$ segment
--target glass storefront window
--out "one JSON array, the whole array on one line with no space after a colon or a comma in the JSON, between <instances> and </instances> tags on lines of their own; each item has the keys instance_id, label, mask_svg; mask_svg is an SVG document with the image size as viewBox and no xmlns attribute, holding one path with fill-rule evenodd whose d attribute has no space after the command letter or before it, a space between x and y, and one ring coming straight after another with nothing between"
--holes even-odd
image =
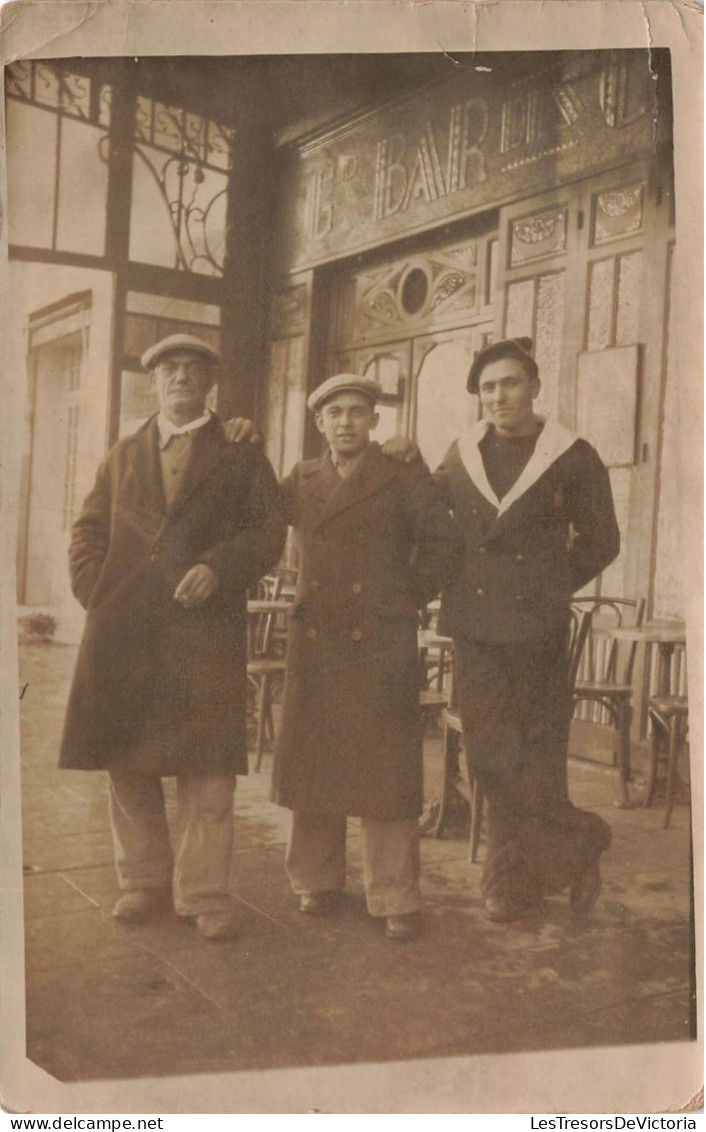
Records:
<instances>
[{"instance_id":1,"label":"glass storefront window","mask_svg":"<svg viewBox=\"0 0 706 1132\"><path fill-rule=\"evenodd\" d=\"M6 99L8 162L8 229L11 244L68 252L100 255L104 254L108 174L106 162L107 129L110 121L110 87L91 78L40 61L28 61L11 64L6 70Z\"/></svg>"}]
</instances>

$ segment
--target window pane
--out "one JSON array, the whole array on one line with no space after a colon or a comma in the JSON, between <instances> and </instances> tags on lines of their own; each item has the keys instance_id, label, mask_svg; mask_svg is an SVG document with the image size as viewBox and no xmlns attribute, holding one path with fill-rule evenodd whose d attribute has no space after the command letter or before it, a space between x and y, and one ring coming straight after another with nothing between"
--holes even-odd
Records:
<instances>
[{"instance_id":1,"label":"window pane","mask_svg":"<svg viewBox=\"0 0 706 1132\"><path fill-rule=\"evenodd\" d=\"M616 336L616 344L620 345L636 343L639 339L638 324L639 318L643 252L635 252L619 258L618 285L618 302Z\"/></svg>"},{"instance_id":2,"label":"window pane","mask_svg":"<svg viewBox=\"0 0 706 1132\"><path fill-rule=\"evenodd\" d=\"M140 292L128 292L126 300L126 310L131 313L151 315L156 318L164 318L176 321L215 326L220 326L221 309L217 306L189 300L175 298L171 296Z\"/></svg>"},{"instance_id":3,"label":"window pane","mask_svg":"<svg viewBox=\"0 0 706 1132\"><path fill-rule=\"evenodd\" d=\"M507 294L507 307L505 333L507 337L515 337L522 336L533 337L534 280L530 280L509 284Z\"/></svg>"},{"instance_id":4,"label":"window pane","mask_svg":"<svg viewBox=\"0 0 706 1132\"><path fill-rule=\"evenodd\" d=\"M100 150L101 142L106 136L103 130L66 118L60 121L61 141L60 156L59 203L57 234L57 249L100 255L104 253L107 192L107 167Z\"/></svg>"},{"instance_id":5,"label":"window pane","mask_svg":"<svg viewBox=\"0 0 706 1132\"><path fill-rule=\"evenodd\" d=\"M592 351L606 348L612 345L613 300L614 276L614 260L610 259L592 263L589 270L589 305L587 349Z\"/></svg>"},{"instance_id":6,"label":"window pane","mask_svg":"<svg viewBox=\"0 0 706 1132\"><path fill-rule=\"evenodd\" d=\"M185 333L194 334L218 349L220 344L220 331L218 327L190 322L179 319L155 317L151 315L131 313L127 312L125 320L125 343L124 350L127 358L138 360L146 349L163 338L173 334Z\"/></svg>"},{"instance_id":7,"label":"window pane","mask_svg":"<svg viewBox=\"0 0 706 1132\"><path fill-rule=\"evenodd\" d=\"M399 435L400 430L399 421L399 407L396 405L382 404L378 403L376 407L379 417L379 421L377 426L371 435L371 439L381 444L395 436Z\"/></svg>"},{"instance_id":8,"label":"window pane","mask_svg":"<svg viewBox=\"0 0 706 1132\"><path fill-rule=\"evenodd\" d=\"M540 372L541 386L536 405L538 412L558 416L561 355L563 336L565 276L563 272L541 277L538 282L538 291L536 329L535 356Z\"/></svg>"},{"instance_id":9,"label":"window pane","mask_svg":"<svg viewBox=\"0 0 706 1132\"><path fill-rule=\"evenodd\" d=\"M10 243L47 248L52 246L52 238L56 169L55 156L58 119L55 115L9 98L6 103L7 123L8 227Z\"/></svg>"},{"instance_id":10,"label":"window pane","mask_svg":"<svg viewBox=\"0 0 706 1132\"><path fill-rule=\"evenodd\" d=\"M466 392L466 378L471 364L473 341L467 331L456 340L435 345L424 357L417 384L417 410L416 439L424 458L432 469L438 466L453 440L461 434L466 427L477 420L478 412L477 398Z\"/></svg>"}]
</instances>

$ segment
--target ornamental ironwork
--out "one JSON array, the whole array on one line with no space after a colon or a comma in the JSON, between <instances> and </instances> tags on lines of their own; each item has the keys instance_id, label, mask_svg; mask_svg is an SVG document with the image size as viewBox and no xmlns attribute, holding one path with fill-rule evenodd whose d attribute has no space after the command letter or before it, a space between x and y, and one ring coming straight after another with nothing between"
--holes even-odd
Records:
<instances>
[{"instance_id":1,"label":"ornamental ironwork","mask_svg":"<svg viewBox=\"0 0 706 1132\"><path fill-rule=\"evenodd\" d=\"M6 69L5 89L7 97L53 111L60 115L75 118L88 123L108 126L110 121L110 91L107 86L87 76L76 73L60 64L34 60L25 60L10 64Z\"/></svg>"},{"instance_id":2,"label":"ornamental ironwork","mask_svg":"<svg viewBox=\"0 0 706 1132\"><path fill-rule=\"evenodd\" d=\"M170 227L174 254L174 265L177 269L212 275L222 275L225 253L226 223L225 210L229 172L232 168L234 131L228 127L180 107L170 106L141 96L136 104L134 152L149 174L160 195Z\"/></svg>"}]
</instances>

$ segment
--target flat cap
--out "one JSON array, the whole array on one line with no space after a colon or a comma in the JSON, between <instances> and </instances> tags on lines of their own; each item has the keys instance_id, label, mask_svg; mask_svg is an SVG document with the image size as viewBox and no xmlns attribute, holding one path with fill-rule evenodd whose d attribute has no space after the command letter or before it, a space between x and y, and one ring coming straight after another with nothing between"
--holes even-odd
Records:
<instances>
[{"instance_id":1,"label":"flat cap","mask_svg":"<svg viewBox=\"0 0 706 1132\"><path fill-rule=\"evenodd\" d=\"M538 377L538 366L531 354L533 347L533 340L528 337L517 337L519 338L502 339L486 346L475 354L469 373L467 381L467 392L477 394L480 376L486 365L504 358L513 358L522 362L529 377L534 378Z\"/></svg>"},{"instance_id":2,"label":"flat cap","mask_svg":"<svg viewBox=\"0 0 706 1132\"><path fill-rule=\"evenodd\" d=\"M221 359L219 352L211 345L198 337L188 334L176 334L166 337L147 349L141 357L141 363L146 370L153 370L164 355L169 352L181 350L188 350L201 355L212 365L219 363Z\"/></svg>"},{"instance_id":3,"label":"flat cap","mask_svg":"<svg viewBox=\"0 0 706 1132\"><path fill-rule=\"evenodd\" d=\"M313 411L318 411L326 401L335 394L342 392L355 392L363 394L375 405L382 392L381 386L375 380L361 375L348 373L341 373L328 378L309 395L307 402L308 407Z\"/></svg>"}]
</instances>

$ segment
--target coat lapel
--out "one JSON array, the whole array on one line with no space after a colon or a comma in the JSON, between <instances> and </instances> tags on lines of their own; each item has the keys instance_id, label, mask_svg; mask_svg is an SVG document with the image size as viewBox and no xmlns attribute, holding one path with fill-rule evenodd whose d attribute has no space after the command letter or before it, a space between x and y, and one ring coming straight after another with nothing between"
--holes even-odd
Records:
<instances>
[{"instance_id":1,"label":"coat lapel","mask_svg":"<svg viewBox=\"0 0 706 1132\"><path fill-rule=\"evenodd\" d=\"M499 518L531 488L555 461L575 443L577 436L557 422L546 420L532 456L515 483L502 500L498 499L489 483L486 475L479 444L490 426L488 421L481 421L459 440L459 453L469 476L483 496L496 507Z\"/></svg>"},{"instance_id":2,"label":"coat lapel","mask_svg":"<svg viewBox=\"0 0 706 1132\"><path fill-rule=\"evenodd\" d=\"M163 488L159 452L159 436L155 417L153 417L134 436L128 450L128 461L143 500L149 510L162 514L166 514L166 502Z\"/></svg>"},{"instance_id":3,"label":"coat lapel","mask_svg":"<svg viewBox=\"0 0 706 1132\"><path fill-rule=\"evenodd\" d=\"M321 525L336 515L376 493L397 474L394 463L382 455L377 443L370 443L356 468L346 477L341 480L327 455L324 460L331 472L322 469L320 478L313 490L322 492L331 486L316 526Z\"/></svg>"},{"instance_id":4,"label":"coat lapel","mask_svg":"<svg viewBox=\"0 0 706 1132\"><path fill-rule=\"evenodd\" d=\"M180 509L194 492L212 473L220 464L226 442L220 421L216 416L212 416L209 422L196 431L192 444L190 456L176 494L168 510L169 517Z\"/></svg>"}]
</instances>

